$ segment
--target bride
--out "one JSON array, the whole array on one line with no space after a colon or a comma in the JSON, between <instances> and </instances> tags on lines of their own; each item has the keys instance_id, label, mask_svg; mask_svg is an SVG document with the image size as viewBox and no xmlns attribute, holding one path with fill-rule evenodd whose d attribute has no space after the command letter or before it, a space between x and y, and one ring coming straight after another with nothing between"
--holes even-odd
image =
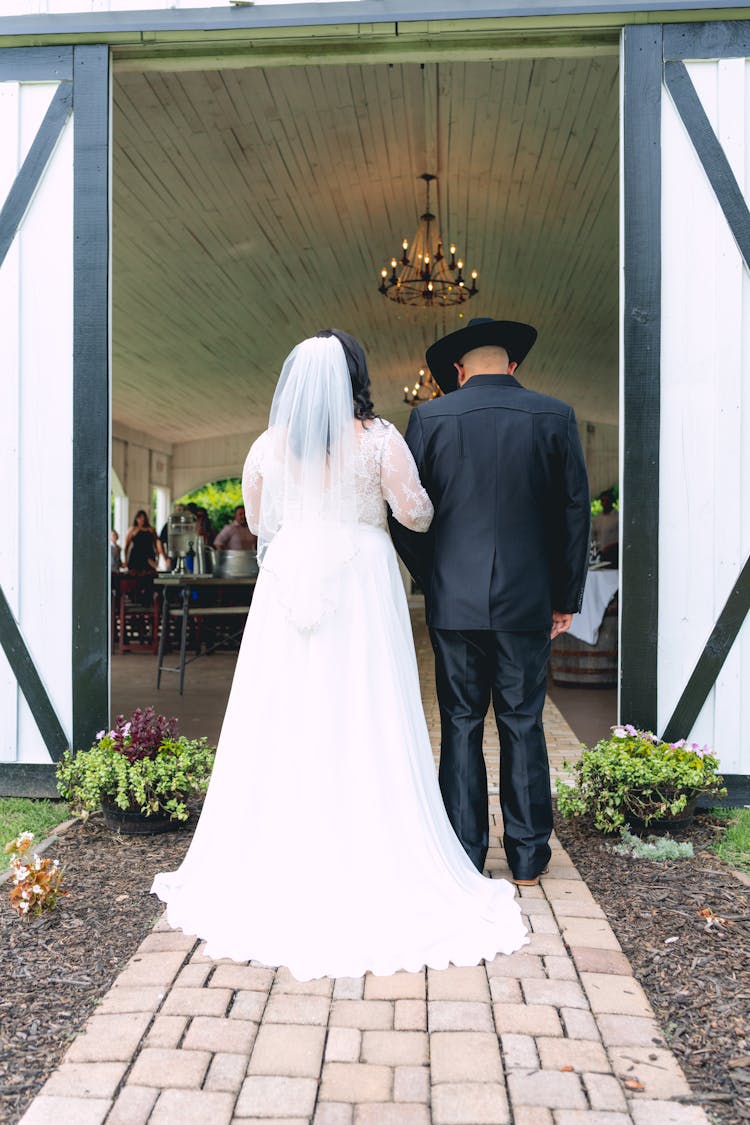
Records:
<instances>
[{"instance_id":1,"label":"bride","mask_svg":"<svg viewBox=\"0 0 750 1125\"><path fill-rule=\"evenodd\" d=\"M177 872L157 874L151 889L166 903L169 925L206 940L208 956L286 966L300 980L447 967L468 966L520 948L528 940L510 882L482 877L468 858L452 829L442 803L421 701L416 661L404 588L386 525L386 504L405 527L425 533L434 513L407 446L394 426L374 416L364 351L344 332L326 330L298 345L286 358L272 403L269 427L251 447L243 472L243 494L249 526L259 535L260 572L241 647L209 789L190 849Z\"/></svg>"}]
</instances>

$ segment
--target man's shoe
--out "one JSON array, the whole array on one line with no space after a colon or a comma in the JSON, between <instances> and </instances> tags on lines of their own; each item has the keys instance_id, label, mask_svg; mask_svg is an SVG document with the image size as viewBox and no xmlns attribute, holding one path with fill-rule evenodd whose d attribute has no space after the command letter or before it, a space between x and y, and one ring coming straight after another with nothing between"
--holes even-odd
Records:
<instances>
[{"instance_id":1,"label":"man's shoe","mask_svg":"<svg viewBox=\"0 0 750 1125\"><path fill-rule=\"evenodd\" d=\"M541 873L535 877L530 879L522 879L513 877L511 881L518 886L527 887L536 886L539 882L540 877L548 872L549 868L545 867Z\"/></svg>"}]
</instances>

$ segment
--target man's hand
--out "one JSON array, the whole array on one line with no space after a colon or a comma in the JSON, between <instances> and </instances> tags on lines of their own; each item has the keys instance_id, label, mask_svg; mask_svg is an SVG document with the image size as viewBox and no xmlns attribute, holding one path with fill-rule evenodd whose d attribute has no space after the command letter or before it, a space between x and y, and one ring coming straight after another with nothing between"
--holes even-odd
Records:
<instances>
[{"instance_id":1,"label":"man's hand","mask_svg":"<svg viewBox=\"0 0 750 1125\"><path fill-rule=\"evenodd\" d=\"M552 615L553 622L551 632L551 640L557 636L568 631L572 622L573 615L568 613L563 613L553 610Z\"/></svg>"}]
</instances>

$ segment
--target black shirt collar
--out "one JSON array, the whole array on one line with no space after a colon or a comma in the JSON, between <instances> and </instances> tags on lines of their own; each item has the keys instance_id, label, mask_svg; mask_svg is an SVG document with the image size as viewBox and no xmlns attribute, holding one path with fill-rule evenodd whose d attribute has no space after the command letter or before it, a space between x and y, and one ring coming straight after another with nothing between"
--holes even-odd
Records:
<instances>
[{"instance_id":1,"label":"black shirt collar","mask_svg":"<svg viewBox=\"0 0 750 1125\"><path fill-rule=\"evenodd\" d=\"M478 374L471 377L464 386L457 389L462 390L470 389L473 387L490 386L494 385L496 386L521 387L521 385L511 374Z\"/></svg>"}]
</instances>

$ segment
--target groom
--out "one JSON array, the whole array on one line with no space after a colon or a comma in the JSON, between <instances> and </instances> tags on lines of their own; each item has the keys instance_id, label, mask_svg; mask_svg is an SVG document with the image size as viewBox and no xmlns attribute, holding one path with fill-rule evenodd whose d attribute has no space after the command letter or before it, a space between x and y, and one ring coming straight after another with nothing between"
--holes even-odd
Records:
<instances>
[{"instance_id":1,"label":"groom","mask_svg":"<svg viewBox=\"0 0 750 1125\"><path fill-rule=\"evenodd\" d=\"M552 813L549 771L542 717L550 639L568 629L574 612L580 609L588 562L590 508L587 475L573 409L560 401L525 389L513 375L535 342L537 330L526 324L476 317L467 326L437 341L426 352L428 366L444 394L413 409L405 436L436 512L428 535L416 535L390 520L393 540L406 565L425 591L427 618L434 651L442 736L439 781L449 818L470 859L482 872L488 847L488 794L482 744L485 717L491 699L500 737L500 794L506 857L517 885L534 885L549 862Z\"/></svg>"}]
</instances>

